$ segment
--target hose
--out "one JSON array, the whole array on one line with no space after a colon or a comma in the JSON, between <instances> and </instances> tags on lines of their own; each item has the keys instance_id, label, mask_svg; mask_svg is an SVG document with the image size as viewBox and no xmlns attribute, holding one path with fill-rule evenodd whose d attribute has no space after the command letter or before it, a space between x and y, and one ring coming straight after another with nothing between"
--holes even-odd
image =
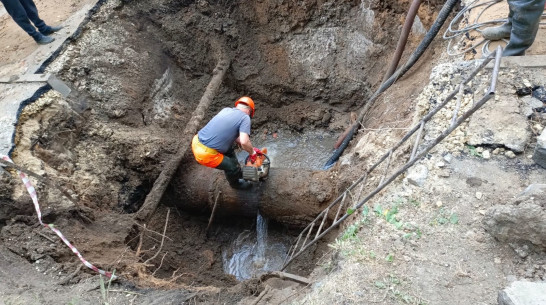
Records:
<instances>
[{"instance_id":1,"label":"hose","mask_svg":"<svg viewBox=\"0 0 546 305\"><path fill-rule=\"evenodd\" d=\"M485 39L480 40L477 44L468 47L460 51L452 48L452 39L461 36L461 39L456 44L460 43L465 38L467 33L474 30L481 32L480 28L486 25L494 25L500 23L505 23L509 20L506 18L496 19L483 22L478 22L483 13L492 6L504 0L492 0L480 3L477 4L478 0L474 0L457 14L450 23L443 36L443 40L448 40L447 53L450 56L462 55L474 49L483 44L482 51L485 57L491 53L488 48L490 41ZM454 30L454 24L460 22L462 18L467 12L481 6L485 6L482 10L476 17L473 23L461 29ZM483 50L487 50L484 54ZM542 25L546 23L539 23ZM507 43L509 41L503 40ZM545 13L541 16L544 17Z\"/></svg>"},{"instance_id":2,"label":"hose","mask_svg":"<svg viewBox=\"0 0 546 305\"><path fill-rule=\"evenodd\" d=\"M398 41L396 50L390 65L383 79L383 81L387 80L394 73L402 55L406 45L408 37L412 27L419 8L423 0L413 0L413 1L408 11L403 28L402 29L400 37Z\"/></svg>"},{"instance_id":3,"label":"hose","mask_svg":"<svg viewBox=\"0 0 546 305\"><path fill-rule=\"evenodd\" d=\"M460 0L448 0L444 5L434 23L421 42L414 52L411 55L405 65L401 67L387 80L381 84L381 85L372 96L361 111L357 120L353 125L350 132L337 149L335 149L332 155L324 165L323 169L328 169L334 165L348 145L359 128L368 110L382 92L389 88L395 81L403 75L413 66L426 50L443 25L456 4Z\"/></svg>"}]
</instances>

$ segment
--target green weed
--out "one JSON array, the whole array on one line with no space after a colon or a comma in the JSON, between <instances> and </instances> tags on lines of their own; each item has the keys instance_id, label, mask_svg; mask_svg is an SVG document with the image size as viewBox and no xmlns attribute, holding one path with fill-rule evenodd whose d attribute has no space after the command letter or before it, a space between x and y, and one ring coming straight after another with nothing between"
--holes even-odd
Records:
<instances>
[{"instance_id":1,"label":"green weed","mask_svg":"<svg viewBox=\"0 0 546 305\"><path fill-rule=\"evenodd\" d=\"M108 296L112 280L114 278L115 270L112 273L112 275L108 281L106 287L104 279L102 275L99 275L100 293L101 291L102 300L102 304L105 305L109 305L109 298Z\"/></svg>"},{"instance_id":2,"label":"green weed","mask_svg":"<svg viewBox=\"0 0 546 305\"><path fill-rule=\"evenodd\" d=\"M434 226L435 225L444 225L449 223L454 224L458 224L459 220L459 216L455 213L446 211L443 207L438 210L438 211L434 219L431 220L430 225Z\"/></svg>"},{"instance_id":3,"label":"green weed","mask_svg":"<svg viewBox=\"0 0 546 305\"><path fill-rule=\"evenodd\" d=\"M480 157L481 159L482 155L481 153L477 151L476 147L471 145L467 145L467 149L469 150L469 154L472 156Z\"/></svg>"}]
</instances>

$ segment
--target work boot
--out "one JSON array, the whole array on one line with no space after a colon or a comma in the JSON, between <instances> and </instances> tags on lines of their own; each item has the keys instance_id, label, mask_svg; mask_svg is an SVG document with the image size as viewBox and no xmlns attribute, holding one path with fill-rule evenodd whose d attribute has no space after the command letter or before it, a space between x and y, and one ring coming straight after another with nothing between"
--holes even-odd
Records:
<instances>
[{"instance_id":1,"label":"work boot","mask_svg":"<svg viewBox=\"0 0 546 305\"><path fill-rule=\"evenodd\" d=\"M482 31L482 36L486 39L493 41L500 40L505 38L509 38L511 33L512 25L511 23L505 23L501 25L496 27L489 27L483 30Z\"/></svg>"},{"instance_id":2,"label":"work boot","mask_svg":"<svg viewBox=\"0 0 546 305\"><path fill-rule=\"evenodd\" d=\"M47 36L59 31L64 27L62 26L49 26L45 31L41 32L42 34Z\"/></svg>"},{"instance_id":3,"label":"work boot","mask_svg":"<svg viewBox=\"0 0 546 305\"><path fill-rule=\"evenodd\" d=\"M48 44L54 41L55 39L51 37L40 34L41 35L36 38L35 37L35 41L39 44L43 45Z\"/></svg>"},{"instance_id":4,"label":"work boot","mask_svg":"<svg viewBox=\"0 0 546 305\"><path fill-rule=\"evenodd\" d=\"M509 0L510 13L509 18L511 18L512 24L510 40L503 52L503 56L520 56L524 55L526 50L533 44L538 30L541 16L544 10L545 0Z\"/></svg>"},{"instance_id":5,"label":"work boot","mask_svg":"<svg viewBox=\"0 0 546 305\"><path fill-rule=\"evenodd\" d=\"M230 182L230 186L235 189L244 190L251 188L252 184L249 182L239 178L237 182L233 182L229 181Z\"/></svg>"}]
</instances>

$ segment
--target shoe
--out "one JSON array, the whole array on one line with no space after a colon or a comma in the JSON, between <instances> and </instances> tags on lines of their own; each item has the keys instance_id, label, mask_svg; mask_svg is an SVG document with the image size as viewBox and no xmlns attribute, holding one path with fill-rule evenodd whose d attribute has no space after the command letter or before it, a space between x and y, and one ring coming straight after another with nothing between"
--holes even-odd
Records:
<instances>
[{"instance_id":1,"label":"shoe","mask_svg":"<svg viewBox=\"0 0 546 305\"><path fill-rule=\"evenodd\" d=\"M42 32L40 32L44 35L49 35L55 32L61 31L60 30L64 27L62 26L50 26L46 31Z\"/></svg>"},{"instance_id":2,"label":"shoe","mask_svg":"<svg viewBox=\"0 0 546 305\"><path fill-rule=\"evenodd\" d=\"M252 187L252 185L251 183L246 181L242 179L240 179L235 183L230 183L230 186L235 189L244 190L248 189Z\"/></svg>"},{"instance_id":3,"label":"shoe","mask_svg":"<svg viewBox=\"0 0 546 305\"><path fill-rule=\"evenodd\" d=\"M42 36L41 34L39 38L35 38L35 41L39 44L43 45L48 44L54 41L55 39L51 37L43 35Z\"/></svg>"},{"instance_id":4,"label":"shoe","mask_svg":"<svg viewBox=\"0 0 546 305\"><path fill-rule=\"evenodd\" d=\"M482 31L482 36L486 39L494 41L499 40L510 37L511 30L512 26L510 23L505 23L500 26L494 27L490 27L483 30Z\"/></svg>"}]
</instances>

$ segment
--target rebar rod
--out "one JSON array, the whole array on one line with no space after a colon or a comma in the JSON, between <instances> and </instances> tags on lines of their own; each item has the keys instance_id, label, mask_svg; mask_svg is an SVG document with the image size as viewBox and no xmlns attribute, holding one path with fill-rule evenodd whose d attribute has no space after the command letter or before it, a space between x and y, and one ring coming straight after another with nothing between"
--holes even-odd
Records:
<instances>
[{"instance_id":1,"label":"rebar rod","mask_svg":"<svg viewBox=\"0 0 546 305\"><path fill-rule=\"evenodd\" d=\"M434 147L444 139L454 130L480 108L490 99L494 96L495 92L502 52L502 48L499 46L496 51L491 54L456 88L446 99L441 105L445 106L448 100L452 99L459 90L461 85L465 84L474 76L495 56L495 65L493 69L490 88L486 94L466 112L452 125L447 129L432 142L425 147L418 155L413 158L400 168L383 183L371 192L355 206L351 210L356 211L374 196L403 173L417 161L423 157ZM284 270L291 262L302 254L305 250L340 224L353 213L345 213L341 218L333 223L323 232L307 244L302 245L300 251L291 255L289 260L284 264L281 270ZM432 112L437 113L441 107L438 107ZM408 138L408 134L416 132L412 130L403 138ZM420 124L415 126L421 126L425 119L423 119ZM428 117L427 121L432 117L429 112ZM369 174L374 167L366 172ZM315 219L313 223L317 220Z\"/></svg>"}]
</instances>

